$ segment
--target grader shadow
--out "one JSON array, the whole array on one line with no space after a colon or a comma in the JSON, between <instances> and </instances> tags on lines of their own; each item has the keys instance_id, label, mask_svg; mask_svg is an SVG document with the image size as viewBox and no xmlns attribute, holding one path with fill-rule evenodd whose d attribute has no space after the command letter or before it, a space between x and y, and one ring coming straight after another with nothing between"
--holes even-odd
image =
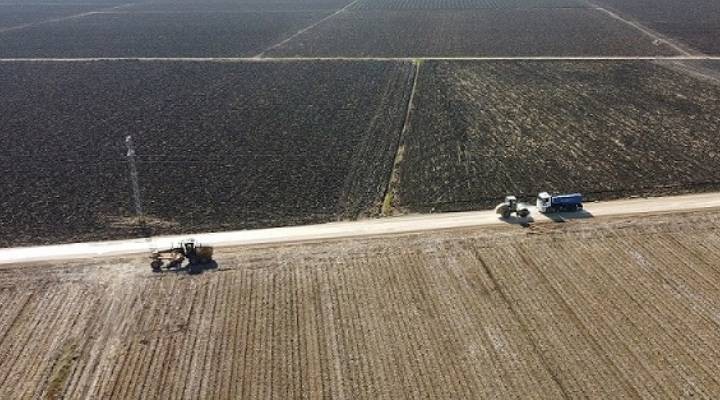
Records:
<instances>
[{"instance_id":1,"label":"grader shadow","mask_svg":"<svg viewBox=\"0 0 720 400\"><path fill-rule=\"evenodd\" d=\"M189 264L181 269L185 272L190 275L198 275L211 270L215 270L219 267L215 260L211 260L203 263L196 263L193 267Z\"/></svg>"},{"instance_id":2,"label":"grader shadow","mask_svg":"<svg viewBox=\"0 0 720 400\"><path fill-rule=\"evenodd\" d=\"M555 223L564 223L571 220L576 220L594 218L593 214L588 211L583 209L583 210L543 214L546 218ZM510 216L512 217L506 218L498 217L499 220L509 225L516 225L527 228L537 221L531 215L527 217Z\"/></svg>"},{"instance_id":3,"label":"grader shadow","mask_svg":"<svg viewBox=\"0 0 720 400\"><path fill-rule=\"evenodd\" d=\"M171 273L177 274L198 275L208 271L214 270L218 270L218 263L214 260L202 263L196 263L192 265L188 263L180 267L175 267L173 266L168 268L164 266L161 270L153 271L159 275Z\"/></svg>"}]
</instances>

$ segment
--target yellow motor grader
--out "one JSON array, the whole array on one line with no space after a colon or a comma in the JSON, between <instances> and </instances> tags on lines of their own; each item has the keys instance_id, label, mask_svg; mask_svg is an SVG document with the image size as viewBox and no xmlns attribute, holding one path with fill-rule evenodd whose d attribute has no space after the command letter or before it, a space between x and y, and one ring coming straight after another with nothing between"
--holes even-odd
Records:
<instances>
[{"instance_id":1,"label":"yellow motor grader","mask_svg":"<svg viewBox=\"0 0 720 400\"><path fill-rule=\"evenodd\" d=\"M213 254L213 247L209 246L204 246L196 242L192 239L188 239L180 242L177 246L173 245L170 249L154 250L150 256L152 260L151 267L153 272L162 272L163 267L167 270L183 270L183 261L188 260L187 271L191 274L201 273L205 269L210 267L214 262L212 258Z\"/></svg>"}]
</instances>

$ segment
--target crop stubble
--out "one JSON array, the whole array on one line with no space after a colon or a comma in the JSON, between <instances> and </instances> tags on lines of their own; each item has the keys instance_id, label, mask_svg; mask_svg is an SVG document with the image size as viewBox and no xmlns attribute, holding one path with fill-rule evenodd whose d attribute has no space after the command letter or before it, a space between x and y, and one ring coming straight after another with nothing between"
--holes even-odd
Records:
<instances>
[{"instance_id":1,"label":"crop stubble","mask_svg":"<svg viewBox=\"0 0 720 400\"><path fill-rule=\"evenodd\" d=\"M720 391L717 377L720 269L720 237L716 217L705 212L645 217L642 221L617 218L539 226L523 231L510 227L422 234L374 239L220 252L221 270L196 277L151 274L143 259L75 262L30 266L4 266L0 271L0 367L0 396L20 399L52 394L66 398L160 398L177 397L230 398L487 398L614 398L626 396L647 398L716 397Z\"/></svg>"},{"instance_id":2,"label":"crop stubble","mask_svg":"<svg viewBox=\"0 0 720 400\"><path fill-rule=\"evenodd\" d=\"M713 74L708 64L661 64L637 61L615 62L527 62L429 62L423 64L418 84L410 130L404 138L404 158L399 170L400 181L395 206L411 210L458 210L492 206L507 193L530 197L541 191L583 191L590 199L615 198L631 195L670 193L718 188L720 161L720 142L716 133L720 125L720 87L716 78L704 77L700 73Z\"/></svg>"}]
</instances>

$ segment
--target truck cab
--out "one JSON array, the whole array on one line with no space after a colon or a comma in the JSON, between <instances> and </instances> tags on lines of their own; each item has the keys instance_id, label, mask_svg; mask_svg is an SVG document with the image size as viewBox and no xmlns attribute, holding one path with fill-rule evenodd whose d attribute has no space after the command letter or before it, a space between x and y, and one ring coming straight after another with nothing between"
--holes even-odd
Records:
<instances>
[{"instance_id":1,"label":"truck cab","mask_svg":"<svg viewBox=\"0 0 720 400\"><path fill-rule=\"evenodd\" d=\"M552 195L547 192L540 192L537 197L536 206L539 212L545 213L560 212L570 212L583 208L583 199L581 194L579 193Z\"/></svg>"},{"instance_id":2,"label":"truck cab","mask_svg":"<svg viewBox=\"0 0 720 400\"><path fill-rule=\"evenodd\" d=\"M536 202L536 206L539 212L545 213L551 206L551 197L549 193L545 192L542 192L538 194Z\"/></svg>"}]
</instances>

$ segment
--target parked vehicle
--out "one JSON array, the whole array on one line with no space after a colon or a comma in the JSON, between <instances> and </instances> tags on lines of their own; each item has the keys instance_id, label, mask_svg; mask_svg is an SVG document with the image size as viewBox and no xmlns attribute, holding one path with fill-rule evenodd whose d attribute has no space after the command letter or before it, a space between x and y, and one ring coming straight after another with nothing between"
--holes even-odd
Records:
<instances>
[{"instance_id":1,"label":"parked vehicle","mask_svg":"<svg viewBox=\"0 0 720 400\"><path fill-rule=\"evenodd\" d=\"M528 208L525 204L518 202L516 196L507 196L504 202L500 204L496 207L496 213L501 215L505 219L510 218L513 212L519 217L524 218L529 216L530 212Z\"/></svg>"},{"instance_id":2,"label":"parked vehicle","mask_svg":"<svg viewBox=\"0 0 720 400\"><path fill-rule=\"evenodd\" d=\"M566 194L554 194L552 195L546 192L543 192L538 194L536 205L539 212L543 213L566 212L576 211L583 208L583 199L582 194L578 193Z\"/></svg>"}]
</instances>

